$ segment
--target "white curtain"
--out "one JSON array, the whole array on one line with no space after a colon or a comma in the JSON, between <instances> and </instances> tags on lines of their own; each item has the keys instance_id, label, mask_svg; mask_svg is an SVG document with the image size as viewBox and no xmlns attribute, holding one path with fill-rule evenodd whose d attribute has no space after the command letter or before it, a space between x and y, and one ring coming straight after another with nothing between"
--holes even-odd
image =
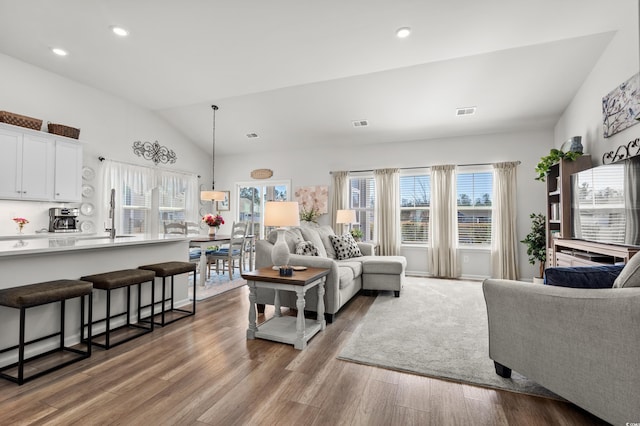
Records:
<instances>
[{"instance_id":1,"label":"white curtain","mask_svg":"<svg viewBox=\"0 0 640 426\"><path fill-rule=\"evenodd\" d=\"M517 183L516 174L519 162L504 162L493 164L493 200L491 248L492 278L517 280L518 276L518 265L517 261L518 243L516 224L516 187Z\"/></svg>"},{"instance_id":2,"label":"white curtain","mask_svg":"<svg viewBox=\"0 0 640 426\"><path fill-rule=\"evenodd\" d=\"M151 207L151 191L155 186L155 178L153 169L146 167L127 164L109 160L105 160L103 168L103 211L108 212L110 208L110 195L111 189L115 189L115 227L118 233L129 232L129 224L124 224L126 210L124 206L135 207L139 213ZM143 223L148 223L148 217L146 217ZM109 217L105 215L105 222Z\"/></svg>"},{"instance_id":3,"label":"white curtain","mask_svg":"<svg viewBox=\"0 0 640 426\"><path fill-rule=\"evenodd\" d=\"M624 243L630 245L638 245L640 242L640 223L638 223L638 212L640 209L640 198L638 194L638 176L640 176L640 158L635 157L625 161L624 165L625 169L624 187L625 205L625 239ZM635 190L628 190L633 187Z\"/></svg>"},{"instance_id":4,"label":"white curtain","mask_svg":"<svg viewBox=\"0 0 640 426\"><path fill-rule=\"evenodd\" d=\"M177 172L158 170L160 181L161 192L165 192L167 202L172 203L176 203L176 201L184 199L184 204L185 220L188 221L198 223L200 220L198 209L199 203L199 187L196 175L186 174ZM165 206L168 207L182 207L178 201L178 205ZM161 206L163 205L161 199Z\"/></svg>"},{"instance_id":5,"label":"white curtain","mask_svg":"<svg viewBox=\"0 0 640 426\"><path fill-rule=\"evenodd\" d=\"M331 224L338 234L347 232L348 228L348 225L341 225L342 229L339 230L336 221L337 210L346 209L350 209L349 200L348 173L347 171L336 171L331 172L332 178L332 187L331 218Z\"/></svg>"},{"instance_id":6,"label":"white curtain","mask_svg":"<svg viewBox=\"0 0 640 426\"><path fill-rule=\"evenodd\" d=\"M401 242L400 233L400 220L399 169L395 168L385 169L374 170L375 188L376 194L375 198L374 229L376 232L379 251L379 255L399 255Z\"/></svg>"},{"instance_id":7,"label":"white curtain","mask_svg":"<svg viewBox=\"0 0 640 426\"><path fill-rule=\"evenodd\" d=\"M150 228L158 225L160 212L156 210L158 206L182 209L182 203L175 205L176 201L184 199L184 206L185 220L199 223L198 210L199 189L196 175L136 165L104 159L103 168L103 184L101 197L103 201L102 212L108 212L110 207L110 195L111 189L115 189L115 226L118 233L147 232L154 232L159 230ZM153 192L157 192L161 200L152 201ZM108 222L108 217L105 213L104 222ZM158 186L159 191L151 191Z\"/></svg>"},{"instance_id":8,"label":"white curtain","mask_svg":"<svg viewBox=\"0 0 640 426\"><path fill-rule=\"evenodd\" d=\"M432 275L437 277L454 278L459 276L457 253L458 230L457 211L456 165L431 166L431 202L429 226L429 249L428 253L429 269Z\"/></svg>"}]
</instances>

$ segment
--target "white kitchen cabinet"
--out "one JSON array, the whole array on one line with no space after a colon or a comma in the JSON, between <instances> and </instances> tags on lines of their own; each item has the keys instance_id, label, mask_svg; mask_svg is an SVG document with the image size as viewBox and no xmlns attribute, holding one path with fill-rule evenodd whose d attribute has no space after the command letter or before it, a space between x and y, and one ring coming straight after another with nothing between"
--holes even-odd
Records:
<instances>
[{"instance_id":1,"label":"white kitchen cabinet","mask_svg":"<svg viewBox=\"0 0 640 426\"><path fill-rule=\"evenodd\" d=\"M7 149L7 155L0 156L0 173L2 177L0 185L0 197L4 198L28 200L51 200L53 196L54 158L55 153L54 146L51 139L46 137L18 132L10 130L0 129L0 136L3 149Z\"/></svg>"},{"instance_id":2,"label":"white kitchen cabinet","mask_svg":"<svg viewBox=\"0 0 640 426\"><path fill-rule=\"evenodd\" d=\"M54 191L54 201L77 202L81 200L81 173L83 157L83 148L80 144L57 139L55 140L55 168Z\"/></svg>"},{"instance_id":3,"label":"white kitchen cabinet","mask_svg":"<svg viewBox=\"0 0 640 426\"><path fill-rule=\"evenodd\" d=\"M4 153L0 157L0 199L34 200L43 201L80 201L81 193L82 145L78 142L65 138L47 133L5 124L0 124L0 145Z\"/></svg>"}]
</instances>

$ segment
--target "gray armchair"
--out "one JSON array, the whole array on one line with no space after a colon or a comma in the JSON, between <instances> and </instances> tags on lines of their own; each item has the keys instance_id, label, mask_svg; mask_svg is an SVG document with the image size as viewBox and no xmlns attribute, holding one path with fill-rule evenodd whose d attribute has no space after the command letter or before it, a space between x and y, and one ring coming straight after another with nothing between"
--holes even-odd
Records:
<instances>
[{"instance_id":1,"label":"gray armchair","mask_svg":"<svg viewBox=\"0 0 640 426\"><path fill-rule=\"evenodd\" d=\"M483 284L489 324L489 357L494 361L498 375L509 377L514 370L599 417L614 424L640 421L640 393L638 389L640 382L640 287L626 288L587 289L559 287L504 280L488 279Z\"/></svg>"}]
</instances>

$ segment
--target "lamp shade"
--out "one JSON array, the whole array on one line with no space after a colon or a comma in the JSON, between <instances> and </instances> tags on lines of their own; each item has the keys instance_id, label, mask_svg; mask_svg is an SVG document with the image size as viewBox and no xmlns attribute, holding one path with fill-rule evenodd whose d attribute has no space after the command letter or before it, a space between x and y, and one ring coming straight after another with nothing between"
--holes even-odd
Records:
<instances>
[{"instance_id":1,"label":"lamp shade","mask_svg":"<svg viewBox=\"0 0 640 426\"><path fill-rule=\"evenodd\" d=\"M357 223L355 210L337 210L336 215L336 223L339 224L350 224Z\"/></svg>"},{"instance_id":2,"label":"lamp shade","mask_svg":"<svg viewBox=\"0 0 640 426\"><path fill-rule=\"evenodd\" d=\"M201 191L200 194L200 199L204 201L224 201L226 197L225 193L220 191L208 190L210 191Z\"/></svg>"},{"instance_id":3,"label":"lamp shade","mask_svg":"<svg viewBox=\"0 0 640 426\"><path fill-rule=\"evenodd\" d=\"M264 218L264 222L265 226L283 227L288 226L299 226L300 224L299 211L298 202L271 201L265 203Z\"/></svg>"}]
</instances>

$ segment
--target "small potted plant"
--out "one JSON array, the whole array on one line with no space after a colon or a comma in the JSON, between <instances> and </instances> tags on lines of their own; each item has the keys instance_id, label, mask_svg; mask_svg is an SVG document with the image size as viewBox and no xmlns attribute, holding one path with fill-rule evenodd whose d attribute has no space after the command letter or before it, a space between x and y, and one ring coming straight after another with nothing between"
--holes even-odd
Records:
<instances>
[{"instance_id":1,"label":"small potted plant","mask_svg":"<svg viewBox=\"0 0 640 426\"><path fill-rule=\"evenodd\" d=\"M356 240L354 241L359 241L362 239L363 235L363 234L362 230L358 228L355 228L350 231L350 232L353 237Z\"/></svg>"},{"instance_id":2,"label":"small potted plant","mask_svg":"<svg viewBox=\"0 0 640 426\"><path fill-rule=\"evenodd\" d=\"M582 152L578 152L574 151L564 152L560 150L556 149L551 149L549 155L542 157L536 167L535 170L538 175L535 179L539 180L544 182L547 174L552 166L557 163L564 159L564 160L573 161L577 158L582 155Z\"/></svg>"},{"instance_id":3,"label":"small potted plant","mask_svg":"<svg viewBox=\"0 0 640 426\"><path fill-rule=\"evenodd\" d=\"M539 264L539 273L537 277L534 277L534 282L543 279L545 262L546 260L546 219L544 215L539 213L533 213L529 215L532 220L531 229L528 235L521 242L527 245L527 253L529 256L529 263L535 265L537 261Z\"/></svg>"},{"instance_id":4,"label":"small potted plant","mask_svg":"<svg viewBox=\"0 0 640 426\"><path fill-rule=\"evenodd\" d=\"M314 206L310 209L308 209L303 205L300 211L300 220L304 221L317 223L317 220L320 215L319 210L318 208Z\"/></svg>"}]
</instances>

